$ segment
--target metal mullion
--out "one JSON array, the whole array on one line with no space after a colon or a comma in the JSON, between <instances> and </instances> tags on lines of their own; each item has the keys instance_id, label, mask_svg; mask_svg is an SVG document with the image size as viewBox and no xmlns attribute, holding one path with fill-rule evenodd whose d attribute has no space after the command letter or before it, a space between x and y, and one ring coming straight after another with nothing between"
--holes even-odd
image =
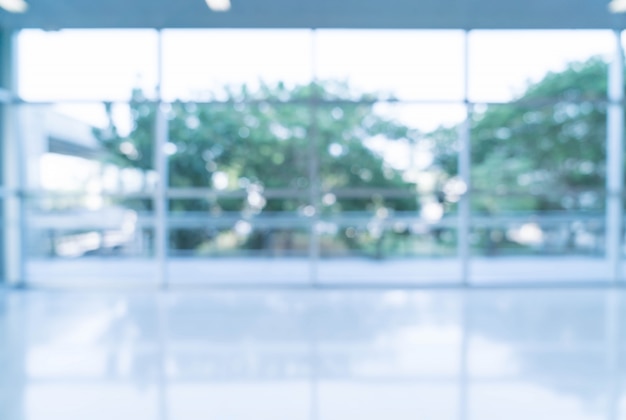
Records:
<instances>
[{"instance_id":1,"label":"metal mullion","mask_svg":"<svg viewBox=\"0 0 626 420\"><path fill-rule=\"evenodd\" d=\"M460 178L465 184L466 190L459 201L458 228L457 232L458 244L458 256L460 263L460 279L462 284L468 285L470 281L470 262L469 239L471 227L471 133L470 121L472 112L472 106L469 101L468 96L469 70L468 66L469 60L469 31L465 31L464 59L464 68L463 93L466 110L466 114L465 119L459 128L458 174Z\"/></svg>"},{"instance_id":2,"label":"metal mullion","mask_svg":"<svg viewBox=\"0 0 626 420\"><path fill-rule=\"evenodd\" d=\"M375 105L380 103L396 105L459 105L459 99L390 99L382 98L373 100L365 99L332 99L318 98L317 103L321 106ZM547 97L543 98L522 98L511 101L480 101L472 102L476 105L489 106L507 105L528 108L533 108L545 106L551 106L561 103L587 103L599 105L606 103L606 99L597 97L580 97L575 100L569 100L557 97ZM110 100L82 99L68 99L52 101L48 100L38 101L40 100L25 101L15 97L7 98L5 93L0 88L0 103L19 105L26 104L36 106L53 106L61 102L65 104L100 104L104 102L112 104L138 104L157 105L160 101L147 99L140 102L122 99ZM267 99L248 99L245 104L254 105L267 104L273 106L310 105L310 98L300 98L288 100ZM230 106L241 104L241 101L227 100L178 100L175 102L183 104L192 103L196 105L217 106Z\"/></svg>"},{"instance_id":3,"label":"metal mullion","mask_svg":"<svg viewBox=\"0 0 626 420\"><path fill-rule=\"evenodd\" d=\"M93 194L86 192L59 191L43 190L30 190L26 189L21 192L22 196L27 199L58 198L79 198ZM144 192L137 192L121 193L113 192L103 192L97 194L97 197L119 199L151 199L154 197L154 193ZM0 188L0 197L11 194L13 192Z\"/></svg>"},{"instance_id":4,"label":"metal mullion","mask_svg":"<svg viewBox=\"0 0 626 420\"><path fill-rule=\"evenodd\" d=\"M157 55L157 85L156 89L157 103L155 114L155 136L153 140L154 149L153 152L154 166L158 177L157 185L153 197L155 224L154 228L155 232L154 242L155 250L156 276L158 283L161 288L166 288L168 284L167 271L167 200L168 164L167 157L164 152L164 147L168 140L168 122L165 113L165 107L162 98L162 67L163 63L162 50L162 30L158 30Z\"/></svg>"},{"instance_id":5,"label":"metal mullion","mask_svg":"<svg viewBox=\"0 0 626 420\"><path fill-rule=\"evenodd\" d=\"M415 197L419 194L411 190L397 189L370 188L357 187L359 188L348 188L325 190L318 189L317 194L328 193L334 194L338 198L368 198L374 195L379 195L383 198L410 198ZM168 198L217 198L221 197L228 198L243 198L247 196L247 191L243 190L217 190L210 188L167 188L167 194ZM271 188L263 190L264 197L271 198L303 198L310 197L311 193L310 190L300 190L285 188Z\"/></svg>"},{"instance_id":6,"label":"metal mullion","mask_svg":"<svg viewBox=\"0 0 626 420\"><path fill-rule=\"evenodd\" d=\"M26 234L23 191L25 180L25 173L24 169L25 159L22 141L19 137L19 113L16 105L10 102L3 102L3 140L4 144L2 154L2 183L5 192L3 206L4 231L3 236L3 260L5 281L12 286L23 286L25 282L25 242ZM2 83L5 87L5 92L14 92L17 86L17 34L9 30L5 30L2 38L3 78Z\"/></svg>"},{"instance_id":7,"label":"metal mullion","mask_svg":"<svg viewBox=\"0 0 626 420\"><path fill-rule=\"evenodd\" d=\"M248 192L245 190L217 190L210 188L167 188L167 197L171 199L186 199L231 198L244 198L248 196ZM311 193L306 190L284 189L276 188L274 189L267 189L263 190L263 196L266 198L306 198Z\"/></svg>"},{"instance_id":8,"label":"metal mullion","mask_svg":"<svg viewBox=\"0 0 626 420\"><path fill-rule=\"evenodd\" d=\"M623 239L623 215L622 198L624 191L623 169L624 161L623 155L624 151L624 103L624 55L621 43L620 31L614 31L616 45L612 62L609 66L608 81L608 90L609 102L607 114L607 161L606 186L607 192L606 215L606 255L612 280L616 282L621 281L621 266Z\"/></svg>"},{"instance_id":9,"label":"metal mullion","mask_svg":"<svg viewBox=\"0 0 626 420\"><path fill-rule=\"evenodd\" d=\"M469 238L471 226L471 138L470 121L472 109L468 99L469 69L469 31L465 30L464 34L463 65L463 97L465 104L465 118L459 129L458 173L460 178L466 185L466 190L459 202L457 225L458 255L460 266L460 273L461 287L470 286ZM469 320L470 308L470 296L465 292L461 297L461 320L462 326L459 359L459 373L458 390L459 394L458 405L458 420L465 420L469 418L468 410L469 406L469 370L468 366L469 356L470 324Z\"/></svg>"},{"instance_id":10,"label":"metal mullion","mask_svg":"<svg viewBox=\"0 0 626 420\"><path fill-rule=\"evenodd\" d=\"M155 113L154 164L159 180L154 194L155 224L155 253L158 284L159 288L157 299L157 313L156 318L158 334L157 404L158 420L165 420L169 419L168 384L166 369L167 352L166 317L167 306L166 301L167 297L164 293L168 286L167 263L167 240L168 236L167 217L168 158L164 151L164 147L168 140L168 123L162 96L163 72L163 32L160 28L157 33L157 73L158 77L156 90L157 98L157 105Z\"/></svg>"},{"instance_id":11,"label":"metal mullion","mask_svg":"<svg viewBox=\"0 0 626 420\"><path fill-rule=\"evenodd\" d=\"M308 149L309 157L308 163L309 171L309 205L313 206L314 210L314 214L310 219L309 257L310 263L310 282L315 285L318 281L318 270L320 250L320 242L317 230L317 225L319 218L321 181L319 171L319 158L318 153L319 137L318 116L320 99L317 94L317 90L316 45L316 30L311 28L312 54L312 81L311 85L313 89L311 96L308 100L308 104L311 112L311 121L309 133Z\"/></svg>"},{"instance_id":12,"label":"metal mullion","mask_svg":"<svg viewBox=\"0 0 626 420\"><path fill-rule=\"evenodd\" d=\"M309 103L311 114L311 124L309 146L309 179L310 205L314 205L315 213L310 225L309 251L310 271L310 287L316 286L319 282L319 266L320 244L317 228L320 207L319 199L321 184L319 172L318 139L318 107L319 99L313 90ZM309 345L309 364L310 368L309 381L309 420L318 420L320 415L319 402L319 355L317 331L317 318L312 318L312 325L309 325L308 337ZM317 81L317 33L315 28L311 28L311 81L311 86L315 88Z\"/></svg>"},{"instance_id":13,"label":"metal mullion","mask_svg":"<svg viewBox=\"0 0 626 420\"><path fill-rule=\"evenodd\" d=\"M156 126L154 143L155 169L158 175L158 183L153 198L154 202L155 230L155 253L158 284L163 288L167 288L168 284L167 271L167 197L166 193L167 173L167 158L163 152L164 146L167 142L167 120L162 105L157 107L155 124Z\"/></svg>"},{"instance_id":14,"label":"metal mullion","mask_svg":"<svg viewBox=\"0 0 626 420\"><path fill-rule=\"evenodd\" d=\"M418 192L414 191L399 189L369 188L364 188L359 187L355 188L349 188L323 191L323 193L328 193L332 194L337 198L370 198L374 195L380 196L382 198L415 198L419 196Z\"/></svg>"}]
</instances>

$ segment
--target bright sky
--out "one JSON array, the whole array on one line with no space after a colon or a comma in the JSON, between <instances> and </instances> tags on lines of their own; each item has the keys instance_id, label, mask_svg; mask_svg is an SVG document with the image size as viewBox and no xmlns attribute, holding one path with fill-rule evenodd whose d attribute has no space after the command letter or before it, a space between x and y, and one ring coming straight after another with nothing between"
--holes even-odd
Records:
<instances>
[{"instance_id":1,"label":"bright sky","mask_svg":"<svg viewBox=\"0 0 626 420\"><path fill-rule=\"evenodd\" d=\"M391 31L317 30L315 34L307 30L165 30L163 36L163 95L166 100L201 98L227 84L255 84L260 79L268 82L307 83L315 74L318 78L347 80L359 90L391 93L402 99L459 101L463 99L464 53L465 38L462 31ZM153 96L158 76L158 40L156 32L151 30L80 30L49 32L30 30L19 35L19 92L24 99L33 101L94 100L124 100L129 98L132 87L139 85ZM470 33L468 48L469 99L473 101L505 101L522 91L527 82L539 80L547 71L562 69L568 61L581 60L597 54L606 56L614 49L612 34L607 31L475 31ZM415 117L413 124L427 129L460 116L440 106L435 113L432 106L426 106L431 110L425 118ZM87 105L81 105L85 116L96 114ZM413 108L415 116L424 114L424 105Z\"/></svg>"},{"instance_id":2,"label":"bright sky","mask_svg":"<svg viewBox=\"0 0 626 420\"><path fill-rule=\"evenodd\" d=\"M464 51L466 40L462 31L424 31L308 30L164 30L162 41L162 92L165 100L206 98L208 92L217 92L223 85L257 84L259 80L270 82L284 81L289 84L308 83L312 78L348 80L358 91L391 94L400 99L446 101L450 104L405 104L381 107L382 112L411 126L430 131L440 125L458 123L464 116ZM23 99L30 101L74 101L56 106L60 110L95 125L103 126L106 121L100 100L128 100L132 87L141 86L150 96L154 96L158 78L158 36L154 30L78 30L50 32L28 30L21 33L18 40L18 90ZM584 60L594 55L609 57L614 48L614 39L611 31L472 31L468 39L468 98L473 101L506 101L523 91L528 82L540 80L548 71L560 71L568 62ZM383 148L387 158L401 166L408 164L405 146ZM127 107L120 105L117 110L119 125L128 128Z\"/></svg>"}]
</instances>

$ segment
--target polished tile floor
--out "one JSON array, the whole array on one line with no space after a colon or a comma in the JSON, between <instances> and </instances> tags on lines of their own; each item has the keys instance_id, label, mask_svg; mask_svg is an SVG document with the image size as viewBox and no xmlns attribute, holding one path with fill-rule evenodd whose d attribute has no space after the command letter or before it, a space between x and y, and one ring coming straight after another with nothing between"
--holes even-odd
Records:
<instances>
[{"instance_id":1,"label":"polished tile floor","mask_svg":"<svg viewBox=\"0 0 626 420\"><path fill-rule=\"evenodd\" d=\"M460 420L557 420L626 419L626 290L561 288L541 290L389 291L376 290L206 291L134 292L0 291L0 419L5 420L301 420L401 420L405 419Z\"/></svg>"}]
</instances>

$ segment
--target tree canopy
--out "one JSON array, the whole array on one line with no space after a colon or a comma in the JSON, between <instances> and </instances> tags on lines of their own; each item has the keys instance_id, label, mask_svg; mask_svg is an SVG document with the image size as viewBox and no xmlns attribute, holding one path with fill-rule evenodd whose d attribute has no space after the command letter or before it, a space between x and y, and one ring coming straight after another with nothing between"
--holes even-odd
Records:
<instances>
[{"instance_id":1,"label":"tree canopy","mask_svg":"<svg viewBox=\"0 0 626 420\"><path fill-rule=\"evenodd\" d=\"M441 127L429 133L422 133L375 113L376 94L354 94L346 83L324 82L292 87L262 84L254 90L245 86L227 89L227 101L209 103L173 102L169 110L169 188L211 188L222 191L247 191L248 195L212 199L170 200L170 210L185 212L239 212L251 214L278 212L300 212L312 203L309 187L317 178L321 211L328 212L392 210L415 211L419 209L416 185L366 144L371 139L426 141L432 147L433 164L427 171L437 174L440 196L445 198L446 186L457 174L459 127ZM524 93L508 104L475 104L471 112L472 207L476 211L491 214L514 211L600 210L604 207L607 64L598 57L570 64L562 71L549 73L539 81L528 85ZM104 144L118 164L148 171L152 169L155 108L136 90L132 104L133 128L130 135L102 137ZM324 193L360 189L407 192L406 197L373 193L362 196L331 194L328 200L322 200ZM202 240L179 240L191 249Z\"/></svg>"},{"instance_id":2,"label":"tree canopy","mask_svg":"<svg viewBox=\"0 0 626 420\"><path fill-rule=\"evenodd\" d=\"M473 204L475 210L492 213L502 211L525 210L577 210L600 209L604 204L602 193L605 181L606 104L607 64L598 58L592 58L585 62L569 64L565 70L557 73L549 73L539 82L529 85L525 92L513 102L505 104L477 105L473 109L471 123L471 145ZM444 181L456 174L458 127L439 129L427 135L435 145L435 165Z\"/></svg>"},{"instance_id":3,"label":"tree canopy","mask_svg":"<svg viewBox=\"0 0 626 420\"><path fill-rule=\"evenodd\" d=\"M324 82L292 87L262 84L254 90L244 86L227 90L227 101L209 103L173 102L167 113L169 124L168 138L169 172L168 187L173 188L210 188L220 191L248 191L247 196L231 196L212 200L202 199L170 200L170 210L187 212L210 211L214 212L235 211L252 213L269 212L297 212L312 204L308 188L317 176L320 195L328 192L320 206L324 212L355 211L374 211L381 207L399 211L414 211L418 209L418 200L409 195L416 191L415 184L404 180L402 172L394 168L378 153L366 145L369 139L381 137L390 141L418 137L416 131L374 112L375 95L355 95L346 83ZM108 130L109 136L99 135L112 158L118 165L152 171L155 118L155 105L143 100L142 91L135 91L131 108L133 128L128 136L119 136L112 125ZM374 194L363 197L341 197L332 193L346 188L402 191L408 194L405 198L385 198L385 194ZM198 245L201 240L181 240L186 248Z\"/></svg>"}]
</instances>

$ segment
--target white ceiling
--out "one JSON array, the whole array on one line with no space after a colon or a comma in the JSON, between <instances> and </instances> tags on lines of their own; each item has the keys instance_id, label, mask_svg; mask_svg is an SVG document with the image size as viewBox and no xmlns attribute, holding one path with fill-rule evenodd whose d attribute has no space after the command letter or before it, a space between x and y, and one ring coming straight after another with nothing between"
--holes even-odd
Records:
<instances>
[{"instance_id":1,"label":"white ceiling","mask_svg":"<svg viewBox=\"0 0 626 420\"><path fill-rule=\"evenodd\" d=\"M269 27L370 28L434 28L497 29L501 28L522 29L592 29L621 27L626 21L622 15L611 15L607 8L608 0L232 0L232 8L229 12L221 13L210 11L203 0L27 0L30 6L25 14L16 14L0 11L0 24L6 28L42 28L51 30L65 28L129 28L134 27L149 28L181 27L204 28L210 27L257 28Z\"/></svg>"}]
</instances>

